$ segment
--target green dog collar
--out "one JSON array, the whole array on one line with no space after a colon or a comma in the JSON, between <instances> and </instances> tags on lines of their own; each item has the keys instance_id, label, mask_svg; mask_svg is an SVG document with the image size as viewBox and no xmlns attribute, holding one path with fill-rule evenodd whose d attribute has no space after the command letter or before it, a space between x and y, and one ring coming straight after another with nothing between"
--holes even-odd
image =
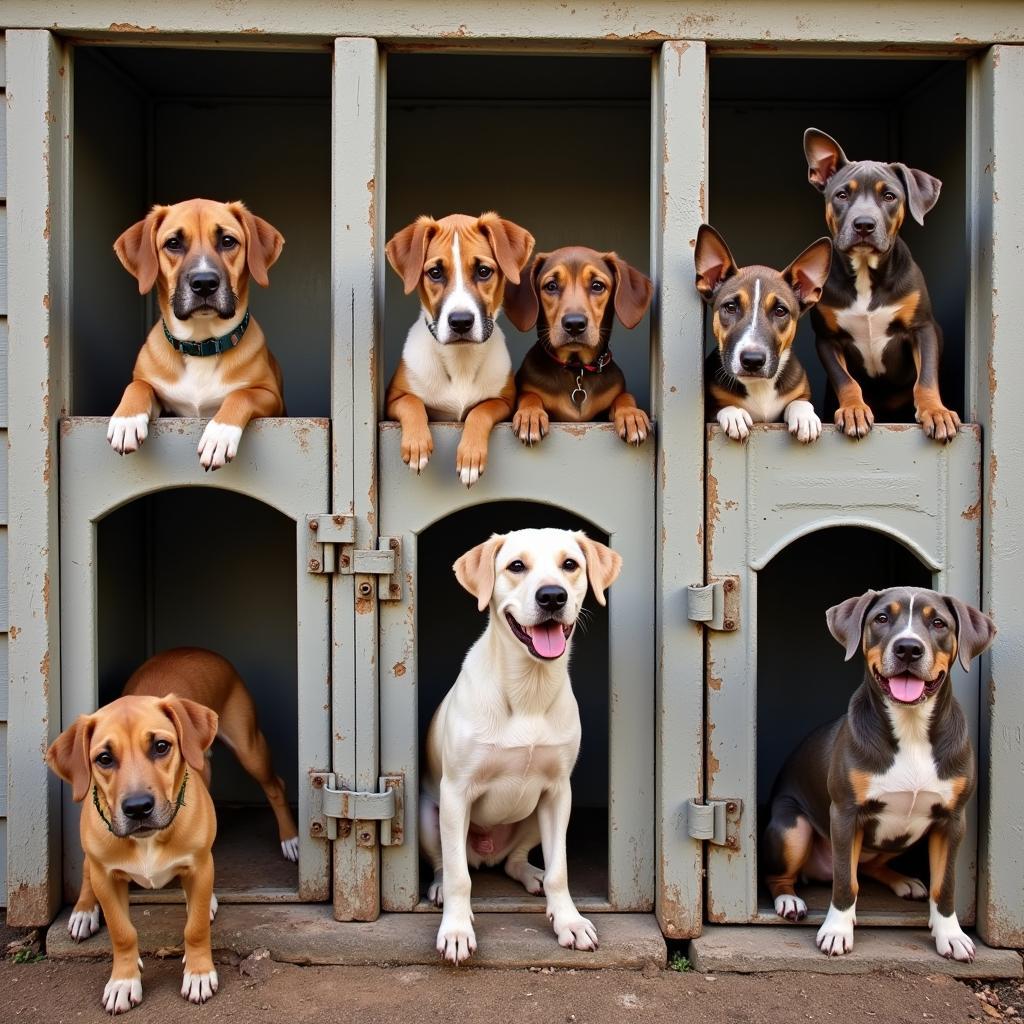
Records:
<instances>
[{"instance_id":1,"label":"green dog collar","mask_svg":"<svg viewBox=\"0 0 1024 1024\"><path fill-rule=\"evenodd\" d=\"M203 357L221 354L226 351L233 348L239 343L246 331L250 318L248 309L242 320L234 330L222 336L197 342L193 341L182 341L172 336L167 327L166 322L162 321L165 337L175 350L187 355Z\"/></svg>"}]
</instances>

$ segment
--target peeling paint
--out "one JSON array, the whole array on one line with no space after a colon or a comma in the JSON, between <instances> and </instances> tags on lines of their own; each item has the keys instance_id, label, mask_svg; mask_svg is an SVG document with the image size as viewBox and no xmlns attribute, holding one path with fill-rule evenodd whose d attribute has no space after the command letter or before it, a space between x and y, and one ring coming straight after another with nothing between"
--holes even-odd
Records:
<instances>
[{"instance_id":1,"label":"peeling paint","mask_svg":"<svg viewBox=\"0 0 1024 1024\"><path fill-rule=\"evenodd\" d=\"M126 22L124 23L112 23L108 26L110 31L120 33L130 33L134 32L147 33L155 33L161 30L155 25L150 25L147 29L135 24Z\"/></svg>"},{"instance_id":2,"label":"peeling paint","mask_svg":"<svg viewBox=\"0 0 1024 1024\"><path fill-rule=\"evenodd\" d=\"M980 518L981 508L981 500L979 497L979 500L970 506L961 513L961 517L966 520L975 521Z\"/></svg>"},{"instance_id":3,"label":"peeling paint","mask_svg":"<svg viewBox=\"0 0 1024 1024\"><path fill-rule=\"evenodd\" d=\"M392 669L393 674L397 677L401 677L405 675L407 670L404 661L400 661L395 663Z\"/></svg>"}]
</instances>

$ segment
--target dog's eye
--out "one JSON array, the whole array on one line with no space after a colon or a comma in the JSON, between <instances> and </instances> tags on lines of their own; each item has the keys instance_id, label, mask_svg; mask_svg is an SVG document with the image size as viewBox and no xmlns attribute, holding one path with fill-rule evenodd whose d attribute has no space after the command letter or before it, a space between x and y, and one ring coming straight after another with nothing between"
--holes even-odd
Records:
<instances>
[{"instance_id":1,"label":"dog's eye","mask_svg":"<svg viewBox=\"0 0 1024 1024\"><path fill-rule=\"evenodd\" d=\"M153 745L153 751L156 756L165 756L171 749L171 745L169 741L162 739L157 739Z\"/></svg>"},{"instance_id":2,"label":"dog's eye","mask_svg":"<svg viewBox=\"0 0 1024 1024\"><path fill-rule=\"evenodd\" d=\"M111 768L114 764L114 759L112 755L109 751L102 751L95 757L95 763L102 768Z\"/></svg>"},{"instance_id":3,"label":"dog's eye","mask_svg":"<svg viewBox=\"0 0 1024 1024\"><path fill-rule=\"evenodd\" d=\"M847 200L849 198L849 194L847 190L843 189L837 191L834 196L834 198L843 201Z\"/></svg>"},{"instance_id":4,"label":"dog's eye","mask_svg":"<svg viewBox=\"0 0 1024 1024\"><path fill-rule=\"evenodd\" d=\"M946 622L940 618L935 618L932 623L933 628L937 630L943 630L947 628Z\"/></svg>"},{"instance_id":5,"label":"dog's eye","mask_svg":"<svg viewBox=\"0 0 1024 1024\"><path fill-rule=\"evenodd\" d=\"M239 243L233 236L225 235L221 238L220 245L223 250L230 250L235 248Z\"/></svg>"},{"instance_id":6,"label":"dog's eye","mask_svg":"<svg viewBox=\"0 0 1024 1024\"><path fill-rule=\"evenodd\" d=\"M444 273L442 265L436 265L429 268L426 272L428 278L433 281L437 282L443 280Z\"/></svg>"},{"instance_id":7,"label":"dog's eye","mask_svg":"<svg viewBox=\"0 0 1024 1024\"><path fill-rule=\"evenodd\" d=\"M889 622L889 617L887 613L883 612L877 614L874 618L874 622L878 624L884 624Z\"/></svg>"},{"instance_id":8,"label":"dog's eye","mask_svg":"<svg viewBox=\"0 0 1024 1024\"><path fill-rule=\"evenodd\" d=\"M562 569L567 572L574 572L580 567L577 561L571 558L567 558L562 564Z\"/></svg>"},{"instance_id":9,"label":"dog's eye","mask_svg":"<svg viewBox=\"0 0 1024 1024\"><path fill-rule=\"evenodd\" d=\"M512 573L519 574L527 570L523 561L518 559L513 561L507 566L507 570Z\"/></svg>"},{"instance_id":10,"label":"dog's eye","mask_svg":"<svg viewBox=\"0 0 1024 1024\"><path fill-rule=\"evenodd\" d=\"M885 202L890 203L897 201L897 196L892 191L887 191L883 194L883 198Z\"/></svg>"},{"instance_id":11,"label":"dog's eye","mask_svg":"<svg viewBox=\"0 0 1024 1024\"><path fill-rule=\"evenodd\" d=\"M606 286L603 281L596 279L592 281L590 288L592 293L596 294L600 294L607 290Z\"/></svg>"},{"instance_id":12,"label":"dog's eye","mask_svg":"<svg viewBox=\"0 0 1024 1024\"><path fill-rule=\"evenodd\" d=\"M174 252L180 252L182 249L182 241L176 236L171 236L164 242L164 247L167 251Z\"/></svg>"},{"instance_id":13,"label":"dog's eye","mask_svg":"<svg viewBox=\"0 0 1024 1024\"><path fill-rule=\"evenodd\" d=\"M722 309L726 312L730 314L735 314L738 310L738 306L737 302L733 301L728 301L723 304Z\"/></svg>"},{"instance_id":14,"label":"dog's eye","mask_svg":"<svg viewBox=\"0 0 1024 1024\"><path fill-rule=\"evenodd\" d=\"M550 293L557 293L559 290L559 286L556 279L549 279L543 286L543 290L544 290Z\"/></svg>"},{"instance_id":15,"label":"dog's eye","mask_svg":"<svg viewBox=\"0 0 1024 1024\"><path fill-rule=\"evenodd\" d=\"M781 305L775 306L774 313L775 317L782 318L788 316L789 312L787 308Z\"/></svg>"},{"instance_id":16,"label":"dog's eye","mask_svg":"<svg viewBox=\"0 0 1024 1024\"><path fill-rule=\"evenodd\" d=\"M489 279L493 276L494 272L493 268L484 264L478 265L476 273L479 280L485 281Z\"/></svg>"}]
</instances>

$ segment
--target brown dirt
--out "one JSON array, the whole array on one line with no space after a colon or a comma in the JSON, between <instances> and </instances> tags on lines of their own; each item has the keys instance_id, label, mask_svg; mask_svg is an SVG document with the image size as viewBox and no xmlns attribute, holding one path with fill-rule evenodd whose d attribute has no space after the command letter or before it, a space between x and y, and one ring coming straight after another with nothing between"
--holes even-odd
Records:
<instances>
[{"instance_id":1,"label":"brown dirt","mask_svg":"<svg viewBox=\"0 0 1024 1024\"><path fill-rule=\"evenodd\" d=\"M204 1007L189 1007L178 994L181 974L180 961L150 959L144 970L144 1002L127 1018L133 1024L180 1022L243 1022L247 1024L301 1024L334 1020L367 1024L433 1024L454 1017L462 1024L607 1024L633 1020L647 1024L784 1024L807 1021L872 1024L954 1024L987 1019L972 988L946 977L912 978L894 974L857 976L792 975L708 976L650 969L642 973L610 971L524 971L412 968L301 967L270 962L244 975L236 965L220 964L220 993ZM98 1002L110 968L107 962L43 962L31 964L0 963L3 1021L88 1024L108 1019Z\"/></svg>"}]
</instances>

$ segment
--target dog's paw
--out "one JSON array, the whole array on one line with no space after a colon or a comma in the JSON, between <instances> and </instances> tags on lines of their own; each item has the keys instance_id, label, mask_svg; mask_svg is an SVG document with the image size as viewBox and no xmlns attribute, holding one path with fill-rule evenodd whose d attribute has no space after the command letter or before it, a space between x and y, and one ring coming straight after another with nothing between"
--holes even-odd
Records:
<instances>
[{"instance_id":1,"label":"dog's paw","mask_svg":"<svg viewBox=\"0 0 1024 1024\"><path fill-rule=\"evenodd\" d=\"M592 951L598 949L598 941L596 927L587 919L574 910L569 913L549 916L560 946L583 951Z\"/></svg>"},{"instance_id":2,"label":"dog's paw","mask_svg":"<svg viewBox=\"0 0 1024 1024\"><path fill-rule=\"evenodd\" d=\"M796 922L803 920L807 913L807 906L804 900L792 894L784 894L775 898L774 904L777 915L789 921Z\"/></svg>"},{"instance_id":3,"label":"dog's paw","mask_svg":"<svg viewBox=\"0 0 1024 1024\"><path fill-rule=\"evenodd\" d=\"M211 998L217 992L219 984L217 971L213 969L203 972L191 972L186 968L183 974L183 982L180 994L191 1003L199 1004L204 1003Z\"/></svg>"},{"instance_id":4,"label":"dog's paw","mask_svg":"<svg viewBox=\"0 0 1024 1024\"><path fill-rule=\"evenodd\" d=\"M916 419L921 425L926 436L942 443L950 443L958 432L961 424L961 420L956 412L940 405L919 408L916 412Z\"/></svg>"},{"instance_id":5,"label":"dog's paw","mask_svg":"<svg viewBox=\"0 0 1024 1024\"><path fill-rule=\"evenodd\" d=\"M122 455L137 451L148 436L149 416L146 412L136 415L123 417L119 416L112 416L108 424L106 438L115 452Z\"/></svg>"},{"instance_id":6,"label":"dog's paw","mask_svg":"<svg viewBox=\"0 0 1024 1024\"><path fill-rule=\"evenodd\" d=\"M545 410L529 408L517 410L513 417L512 424L513 433L523 444L532 445L541 441L549 433L549 416Z\"/></svg>"},{"instance_id":7,"label":"dog's paw","mask_svg":"<svg viewBox=\"0 0 1024 1024\"><path fill-rule=\"evenodd\" d=\"M910 877L900 877L892 882L890 887L894 894L903 899L912 900L922 900L928 897L927 887L918 879Z\"/></svg>"},{"instance_id":8,"label":"dog's paw","mask_svg":"<svg viewBox=\"0 0 1024 1024\"><path fill-rule=\"evenodd\" d=\"M434 448L433 441L429 429L425 429L421 432L416 430L409 430L403 431L401 445L401 458L410 470L418 475L427 465Z\"/></svg>"},{"instance_id":9,"label":"dog's paw","mask_svg":"<svg viewBox=\"0 0 1024 1024\"><path fill-rule=\"evenodd\" d=\"M615 429L619 437L627 443L638 446L645 441L652 431L650 419L645 412L635 407L630 407L616 412L614 418Z\"/></svg>"},{"instance_id":10,"label":"dog's paw","mask_svg":"<svg viewBox=\"0 0 1024 1024\"><path fill-rule=\"evenodd\" d=\"M215 893L211 893L210 910L209 918L211 922L213 922L217 914L219 907L219 903Z\"/></svg>"},{"instance_id":11,"label":"dog's paw","mask_svg":"<svg viewBox=\"0 0 1024 1024\"><path fill-rule=\"evenodd\" d=\"M509 876L520 883L530 895L544 895L543 883L544 875L544 870L536 867L526 861L513 864L506 861L505 870Z\"/></svg>"},{"instance_id":12,"label":"dog's paw","mask_svg":"<svg viewBox=\"0 0 1024 1024\"><path fill-rule=\"evenodd\" d=\"M142 1002L142 986L141 977L118 979L111 977L105 986L103 994L103 1005L105 1010L112 1015L127 1012Z\"/></svg>"},{"instance_id":13,"label":"dog's paw","mask_svg":"<svg viewBox=\"0 0 1024 1024\"><path fill-rule=\"evenodd\" d=\"M68 923L68 932L75 942L80 942L89 938L100 930L101 912L100 907L97 903L91 910L74 910L70 916Z\"/></svg>"},{"instance_id":14,"label":"dog's paw","mask_svg":"<svg viewBox=\"0 0 1024 1024\"><path fill-rule=\"evenodd\" d=\"M477 446L471 442L467 442L464 437L457 450L456 463L456 473L467 488L473 486L483 474L486 467L487 457L487 446Z\"/></svg>"},{"instance_id":15,"label":"dog's paw","mask_svg":"<svg viewBox=\"0 0 1024 1024\"><path fill-rule=\"evenodd\" d=\"M874 415L869 406L862 401L841 406L835 413L834 421L836 426L849 437L859 439L867 435L870 431L874 422Z\"/></svg>"},{"instance_id":16,"label":"dog's paw","mask_svg":"<svg viewBox=\"0 0 1024 1024\"><path fill-rule=\"evenodd\" d=\"M822 424L810 401L798 400L790 403L786 408L785 417L789 432L800 442L806 444L814 442L820 437L822 430Z\"/></svg>"},{"instance_id":17,"label":"dog's paw","mask_svg":"<svg viewBox=\"0 0 1024 1024\"><path fill-rule=\"evenodd\" d=\"M299 856L299 840L297 835L281 842L281 849L283 857L292 862L298 862Z\"/></svg>"},{"instance_id":18,"label":"dog's paw","mask_svg":"<svg viewBox=\"0 0 1024 1024\"><path fill-rule=\"evenodd\" d=\"M438 908L443 908L444 903L443 884L443 875L441 871L437 871L434 876L433 880L428 888L427 895L428 900Z\"/></svg>"},{"instance_id":19,"label":"dog's paw","mask_svg":"<svg viewBox=\"0 0 1024 1024\"><path fill-rule=\"evenodd\" d=\"M219 469L234 459L237 454L243 428L211 420L204 430L197 449L201 464L206 471Z\"/></svg>"},{"instance_id":20,"label":"dog's paw","mask_svg":"<svg viewBox=\"0 0 1024 1024\"><path fill-rule=\"evenodd\" d=\"M940 914L933 900L930 905L929 927L935 942L937 952L943 957L963 962L973 962L975 958L975 946L972 940L962 929L955 913L945 916Z\"/></svg>"},{"instance_id":21,"label":"dog's paw","mask_svg":"<svg viewBox=\"0 0 1024 1024\"><path fill-rule=\"evenodd\" d=\"M736 406L727 406L719 411L717 415L718 423L728 436L734 440L743 442L748 438L753 422L752 418L746 410Z\"/></svg>"},{"instance_id":22,"label":"dog's paw","mask_svg":"<svg viewBox=\"0 0 1024 1024\"><path fill-rule=\"evenodd\" d=\"M469 919L461 919L449 918L447 914L442 917L442 921L437 936L436 948L445 961L457 965L465 961L475 952L477 947L474 929Z\"/></svg>"},{"instance_id":23,"label":"dog's paw","mask_svg":"<svg viewBox=\"0 0 1024 1024\"><path fill-rule=\"evenodd\" d=\"M839 956L852 951L854 944L855 907L851 906L845 910L837 910L831 903L827 915L816 936L816 943L821 952L828 956Z\"/></svg>"}]
</instances>

